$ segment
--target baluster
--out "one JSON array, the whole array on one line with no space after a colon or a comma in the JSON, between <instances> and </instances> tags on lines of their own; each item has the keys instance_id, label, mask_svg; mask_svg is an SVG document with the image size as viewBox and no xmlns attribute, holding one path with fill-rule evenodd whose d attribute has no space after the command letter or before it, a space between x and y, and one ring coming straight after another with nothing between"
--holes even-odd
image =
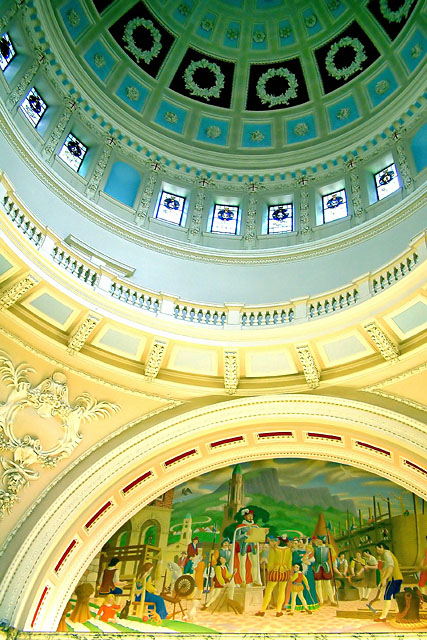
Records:
<instances>
[{"instance_id":1,"label":"baluster","mask_svg":"<svg viewBox=\"0 0 427 640\"><path fill-rule=\"evenodd\" d=\"M216 325L218 320L218 314L216 310L215 310L213 314L213 324Z\"/></svg>"},{"instance_id":2,"label":"baluster","mask_svg":"<svg viewBox=\"0 0 427 640\"><path fill-rule=\"evenodd\" d=\"M195 311L193 307L190 311L189 317L189 321L191 322L193 321L195 316Z\"/></svg>"},{"instance_id":3,"label":"baluster","mask_svg":"<svg viewBox=\"0 0 427 640\"><path fill-rule=\"evenodd\" d=\"M156 299L153 304L153 312L156 313L157 313L157 312L159 308L159 301L160 300Z\"/></svg>"},{"instance_id":4,"label":"baluster","mask_svg":"<svg viewBox=\"0 0 427 640\"><path fill-rule=\"evenodd\" d=\"M211 314L210 310L207 310L205 314L205 321L208 325L210 322L211 318Z\"/></svg>"},{"instance_id":5,"label":"baluster","mask_svg":"<svg viewBox=\"0 0 427 640\"><path fill-rule=\"evenodd\" d=\"M263 317L261 312L259 312L257 316L257 325L260 326L262 325L263 321Z\"/></svg>"},{"instance_id":6,"label":"baluster","mask_svg":"<svg viewBox=\"0 0 427 640\"><path fill-rule=\"evenodd\" d=\"M325 300L324 306L324 310L326 314L328 313L330 309L330 305L329 300Z\"/></svg>"},{"instance_id":7,"label":"baluster","mask_svg":"<svg viewBox=\"0 0 427 640\"><path fill-rule=\"evenodd\" d=\"M248 318L246 312L245 312L242 314L241 323L243 327L246 326Z\"/></svg>"},{"instance_id":8,"label":"baluster","mask_svg":"<svg viewBox=\"0 0 427 640\"><path fill-rule=\"evenodd\" d=\"M197 318L197 322L200 323L202 322L203 318L203 314L202 310L199 310L196 317Z\"/></svg>"},{"instance_id":9,"label":"baluster","mask_svg":"<svg viewBox=\"0 0 427 640\"><path fill-rule=\"evenodd\" d=\"M353 297L354 303L357 303L359 299L359 293L357 289L354 289L353 293Z\"/></svg>"},{"instance_id":10,"label":"baluster","mask_svg":"<svg viewBox=\"0 0 427 640\"><path fill-rule=\"evenodd\" d=\"M418 254L416 253L414 253L413 256L414 265L418 263Z\"/></svg>"},{"instance_id":11,"label":"baluster","mask_svg":"<svg viewBox=\"0 0 427 640\"><path fill-rule=\"evenodd\" d=\"M179 307L177 304L174 309L174 314L173 314L175 319L177 319L179 315Z\"/></svg>"},{"instance_id":12,"label":"baluster","mask_svg":"<svg viewBox=\"0 0 427 640\"><path fill-rule=\"evenodd\" d=\"M182 311L181 316L183 320L186 320L187 312L187 307L183 307Z\"/></svg>"},{"instance_id":13,"label":"baluster","mask_svg":"<svg viewBox=\"0 0 427 640\"><path fill-rule=\"evenodd\" d=\"M227 319L226 316L225 312L222 312L221 317L221 325L224 326L226 322Z\"/></svg>"},{"instance_id":14,"label":"baluster","mask_svg":"<svg viewBox=\"0 0 427 640\"><path fill-rule=\"evenodd\" d=\"M390 272L391 271L387 271L387 277L386 275L387 280L387 284L390 285L391 285L392 276Z\"/></svg>"},{"instance_id":15,"label":"baluster","mask_svg":"<svg viewBox=\"0 0 427 640\"><path fill-rule=\"evenodd\" d=\"M270 324L270 317L271 319L270 313L268 310L265 315L265 324L268 325Z\"/></svg>"},{"instance_id":16,"label":"baluster","mask_svg":"<svg viewBox=\"0 0 427 640\"><path fill-rule=\"evenodd\" d=\"M286 322L286 311L282 309L280 319L282 324Z\"/></svg>"},{"instance_id":17,"label":"baluster","mask_svg":"<svg viewBox=\"0 0 427 640\"><path fill-rule=\"evenodd\" d=\"M252 311L249 318L249 322L250 326L253 326L255 321L255 316L253 312Z\"/></svg>"},{"instance_id":18,"label":"baluster","mask_svg":"<svg viewBox=\"0 0 427 640\"><path fill-rule=\"evenodd\" d=\"M277 310L274 310L273 315L273 323L276 324L278 323L279 316Z\"/></svg>"},{"instance_id":19,"label":"baluster","mask_svg":"<svg viewBox=\"0 0 427 640\"><path fill-rule=\"evenodd\" d=\"M310 318L313 318L314 316L315 309L313 304L311 304L309 310L309 314Z\"/></svg>"},{"instance_id":20,"label":"baluster","mask_svg":"<svg viewBox=\"0 0 427 640\"><path fill-rule=\"evenodd\" d=\"M291 308L288 313L288 321L291 322L293 321L295 313L294 315L294 309Z\"/></svg>"},{"instance_id":21,"label":"baluster","mask_svg":"<svg viewBox=\"0 0 427 640\"><path fill-rule=\"evenodd\" d=\"M148 297L146 301L146 304L145 305L147 310L149 311L151 307L152 301L151 297Z\"/></svg>"},{"instance_id":22,"label":"baluster","mask_svg":"<svg viewBox=\"0 0 427 640\"><path fill-rule=\"evenodd\" d=\"M317 304L316 311L318 316L320 316L322 313L322 305L320 301Z\"/></svg>"}]
</instances>

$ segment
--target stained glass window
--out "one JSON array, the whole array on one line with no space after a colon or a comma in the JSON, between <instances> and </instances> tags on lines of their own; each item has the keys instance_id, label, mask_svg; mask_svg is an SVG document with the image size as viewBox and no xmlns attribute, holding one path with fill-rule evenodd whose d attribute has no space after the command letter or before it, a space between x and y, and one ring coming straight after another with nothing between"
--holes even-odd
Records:
<instances>
[{"instance_id":1,"label":"stained glass window","mask_svg":"<svg viewBox=\"0 0 427 640\"><path fill-rule=\"evenodd\" d=\"M63 161L75 171L78 172L80 168L87 151L87 147L80 142L72 133L69 133L58 155Z\"/></svg>"},{"instance_id":2,"label":"stained glass window","mask_svg":"<svg viewBox=\"0 0 427 640\"><path fill-rule=\"evenodd\" d=\"M346 193L345 189L343 189L329 194L322 197L323 217L323 222L326 223L348 216Z\"/></svg>"},{"instance_id":3,"label":"stained glass window","mask_svg":"<svg viewBox=\"0 0 427 640\"><path fill-rule=\"evenodd\" d=\"M268 206L268 234L279 233L284 233L293 231L293 204L280 204L276 205Z\"/></svg>"},{"instance_id":4,"label":"stained glass window","mask_svg":"<svg viewBox=\"0 0 427 640\"><path fill-rule=\"evenodd\" d=\"M20 109L35 128L37 126L45 112L47 108L46 104L41 97L33 86L21 104Z\"/></svg>"},{"instance_id":5,"label":"stained glass window","mask_svg":"<svg viewBox=\"0 0 427 640\"><path fill-rule=\"evenodd\" d=\"M4 71L10 62L16 54L11 41L7 33L3 33L0 38L0 68Z\"/></svg>"},{"instance_id":6,"label":"stained glass window","mask_svg":"<svg viewBox=\"0 0 427 640\"><path fill-rule=\"evenodd\" d=\"M165 191L162 191L161 197L155 214L155 217L160 220L166 221L173 224L182 225L185 201L185 198Z\"/></svg>"},{"instance_id":7,"label":"stained glass window","mask_svg":"<svg viewBox=\"0 0 427 640\"><path fill-rule=\"evenodd\" d=\"M399 178L395 164L391 164L379 172L375 174L375 183L377 192L378 200L381 200L396 191L400 188Z\"/></svg>"},{"instance_id":8,"label":"stained glass window","mask_svg":"<svg viewBox=\"0 0 427 640\"><path fill-rule=\"evenodd\" d=\"M211 232L229 234L237 234L237 229L239 213L239 207L230 205L216 204L214 209L211 227Z\"/></svg>"}]
</instances>

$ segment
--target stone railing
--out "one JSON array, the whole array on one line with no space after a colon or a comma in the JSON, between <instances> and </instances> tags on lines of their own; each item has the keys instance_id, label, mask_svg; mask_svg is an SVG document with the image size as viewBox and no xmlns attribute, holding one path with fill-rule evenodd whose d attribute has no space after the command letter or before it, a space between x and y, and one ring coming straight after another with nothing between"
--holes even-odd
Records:
<instances>
[{"instance_id":1,"label":"stone railing","mask_svg":"<svg viewBox=\"0 0 427 640\"><path fill-rule=\"evenodd\" d=\"M345 310L376 295L401 280L426 259L427 253L426 233L419 234L412 242L410 247L390 263L373 273L365 274L347 286L321 295L308 297L272 305L214 305L183 300L166 294L161 294L142 288L125 278L118 277L116 272L96 256L84 256L58 237L27 210L15 195L5 177L0 174L0 215L4 220L3 228L8 223L20 232L36 251L50 259L54 265L104 297L132 307L139 313L153 314L161 318L206 326L216 329L230 328L235 329L271 328L308 321Z\"/></svg>"}]
</instances>

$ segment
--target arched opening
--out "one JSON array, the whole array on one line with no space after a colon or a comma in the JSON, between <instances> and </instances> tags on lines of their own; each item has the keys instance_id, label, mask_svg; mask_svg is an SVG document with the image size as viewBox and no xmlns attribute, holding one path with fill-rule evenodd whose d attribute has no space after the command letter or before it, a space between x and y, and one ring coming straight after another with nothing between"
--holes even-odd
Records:
<instances>
[{"instance_id":1,"label":"arched opening","mask_svg":"<svg viewBox=\"0 0 427 640\"><path fill-rule=\"evenodd\" d=\"M89 561L116 530L148 504L172 488L205 472L220 468L230 463L273 458L304 458L345 464L374 473L426 498L423 459L425 455L425 439L422 425L413 420L386 410L358 402L320 396L287 395L238 400L210 405L190 411L178 410L171 416L154 417L147 422L146 429L118 436L114 450L109 449L95 460L87 459L78 476L69 479L56 503L48 506L36 525L27 530L10 572L21 586L17 595L9 578L2 583L3 598L2 610L13 616L16 625L31 629L55 629L59 616ZM55 529L56 538L55 553L46 543L46 521ZM89 479L103 489L93 501L87 488ZM69 553L56 572L58 561L73 539L76 553ZM112 477L108 462L113 458L119 472ZM43 536L45 544L39 545Z\"/></svg>"}]
</instances>

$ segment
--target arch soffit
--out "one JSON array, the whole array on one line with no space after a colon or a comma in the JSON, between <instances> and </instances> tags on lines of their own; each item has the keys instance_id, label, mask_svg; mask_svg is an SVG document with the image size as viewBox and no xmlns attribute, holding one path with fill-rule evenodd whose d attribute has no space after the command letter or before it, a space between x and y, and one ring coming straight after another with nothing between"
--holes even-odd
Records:
<instances>
[{"instance_id":1,"label":"arch soffit","mask_svg":"<svg viewBox=\"0 0 427 640\"><path fill-rule=\"evenodd\" d=\"M427 499L427 472L422 467L426 451L426 428L422 423L388 410L364 403L323 396L293 394L234 400L210 405L167 418L129 438L122 433L121 441L91 465L90 456L81 464L86 466L75 481L60 480L64 488L38 519L24 530L25 538L16 553L0 590L0 613L18 627L30 630L54 630L60 615L80 576L91 559L114 532L143 506L165 491L200 474L235 462L278 457L300 457L345 463L378 474Z\"/></svg>"}]
</instances>

